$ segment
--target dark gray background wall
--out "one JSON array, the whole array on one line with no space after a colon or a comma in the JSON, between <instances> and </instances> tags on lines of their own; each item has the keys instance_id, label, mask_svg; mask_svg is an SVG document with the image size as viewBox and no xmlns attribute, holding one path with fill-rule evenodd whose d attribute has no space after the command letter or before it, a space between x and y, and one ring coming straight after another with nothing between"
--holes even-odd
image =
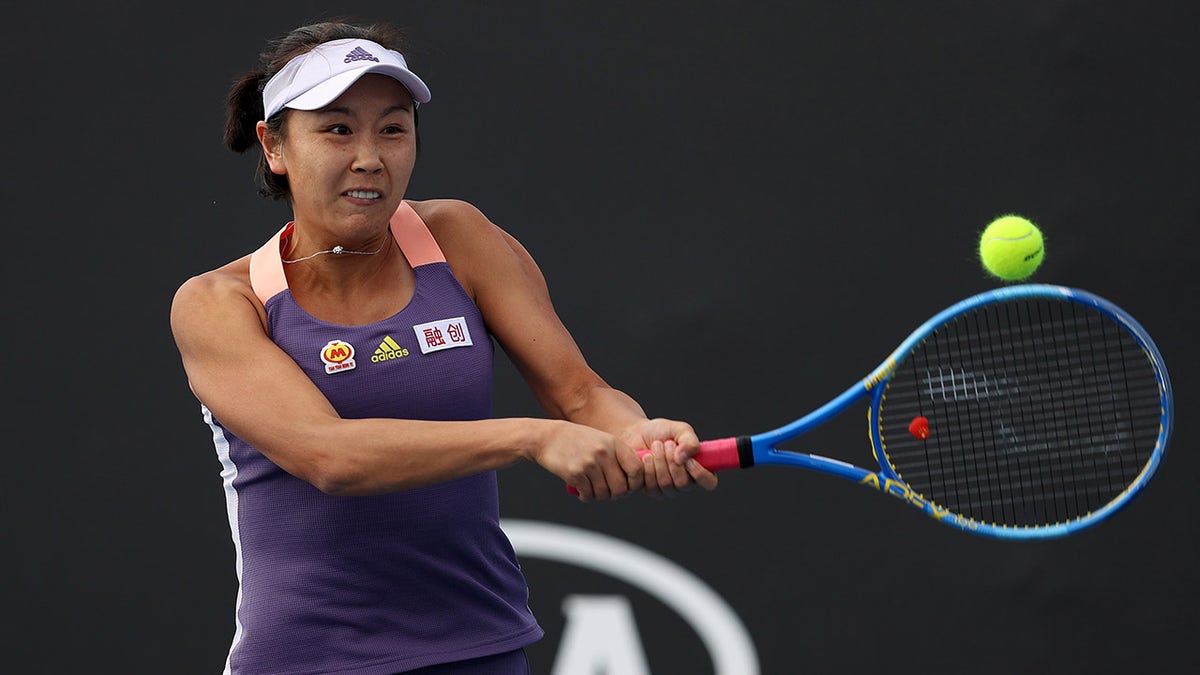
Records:
<instances>
[{"instance_id":1,"label":"dark gray background wall","mask_svg":"<svg viewBox=\"0 0 1200 675\"><path fill-rule=\"evenodd\" d=\"M215 455L175 354L166 319L171 296L183 279L249 252L289 217L287 211L254 195L250 161L221 148L222 100L232 76L252 66L264 40L305 22L339 13L395 21L412 32L411 62L434 92L422 115L423 152L409 196L467 198L523 241L543 266L559 311L597 370L657 415L687 418L704 437L763 431L818 405L862 376L928 315L963 297L994 286L974 261L975 236L992 217L1015 210L1042 224L1049 256L1035 280L1087 288L1130 310L1157 339L1177 387L1178 431L1160 475L1127 512L1074 538L1042 543L1003 543L956 533L886 498L825 477L772 469L726 475L716 493L582 505L567 498L558 479L530 465L501 472L504 516L567 524L613 535L675 560L720 592L749 627L764 672L1164 672L1193 655L1198 596L1195 545L1199 473L1192 419L1200 177L1197 167L1196 4L1182 0L957 2L480 2L428 2L98 3L70 9L28 4L9 10L5 42L5 326L5 472L0 482L5 662L27 664L12 672L217 673L233 630L233 556ZM695 637L655 626L648 605L639 621L655 672L710 672ZM567 572L531 561L532 601L551 634L533 653L538 672L548 672L561 619L555 596ZM867 463L861 415L853 413L802 447ZM528 416L537 410L506 361L500 359L495 412ZM768 344L745 342L750 326L773 337Z\"/></svg>"}]
</instances>

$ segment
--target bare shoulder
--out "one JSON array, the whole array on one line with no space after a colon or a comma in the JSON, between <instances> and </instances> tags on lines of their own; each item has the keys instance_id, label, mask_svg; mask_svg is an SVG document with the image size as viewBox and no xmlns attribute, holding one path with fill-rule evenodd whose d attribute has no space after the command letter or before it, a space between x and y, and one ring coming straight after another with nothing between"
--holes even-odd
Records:
<instances>
[{"instance_id":1,"label":"bare shoulder","mask_svg":"<svg viewBox=\"0 0 1200 675\"><path fill-rule=\"evenodd\" d=\"M220 267L189 278L176 290L174 303L190 303L230 294L244 294L251 291L249 276L249 255Z\"/></svg>"},{"instance_id":2,"label":"bare shoulder","mask_svg":"<svg viewBox=\"0 0 1200 675\"><path fill-rule=\"evenodd\" d=\"M472 238L491 233L499 228L477 207L466 201L455 199L433 199L435 200L407 201L421 218L441 245L444 239L451 241L465 237Z\"/></svg>"},{"instance_id":3,"label":"bare shoulder","mask_svg":"<svg viewBox=\"0 0 1200 675\"><path fill-rule=\"evenodd\" d=\"M489 277L507 266L519 268L531 263L525 250L517 240L492 221L480 210L469 202L455 199L439 199L408 202L427 225L460 282L474 295L473 291Z\"/></svg>"},{"instance_id":4,"label":"bare shoulder","mask_svg":"<svg viewBox=\"0 0 1200 675\"><path fill-rule=\"evenodd\" d=\"M239 312L260 305L254 296L249 277L249 255L223 266L192 277L183 282L174 295L171 306L171 324L178 337L180 332L197 323L207 323L205 317L212 318L232 311Z\"/></svg>"}]
</instances>

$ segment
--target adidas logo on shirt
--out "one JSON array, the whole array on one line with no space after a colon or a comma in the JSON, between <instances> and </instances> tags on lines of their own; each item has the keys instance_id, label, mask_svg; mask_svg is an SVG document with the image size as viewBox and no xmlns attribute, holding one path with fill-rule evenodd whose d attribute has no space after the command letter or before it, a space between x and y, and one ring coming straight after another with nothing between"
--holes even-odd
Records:
<instances>
[{"instance_id":1,"label":"adidas logo on shirt","mask_svg":"<svg viewBox=\"0 0 1200 675\"><path fill-rule=\"evenodd\" d=\"M352 51L347 54L344 60L344 63L350 63L356 61L368 60L375 62L379 62L379 59L375 57L361 47L355 47Z\"/></svg>"},{"instance_id":2,"label":"adidas logo on shirt","mask_svg":"<svg viewBox=\"0 0 1200 675\"><path fill-rule=\"evenodd\" d=\"M409 351L397 343L391 336L387 336L375 351L371 358L372 363L380 363L391 360L405 357L409 355Z\"/></svg>"}]
</instances>

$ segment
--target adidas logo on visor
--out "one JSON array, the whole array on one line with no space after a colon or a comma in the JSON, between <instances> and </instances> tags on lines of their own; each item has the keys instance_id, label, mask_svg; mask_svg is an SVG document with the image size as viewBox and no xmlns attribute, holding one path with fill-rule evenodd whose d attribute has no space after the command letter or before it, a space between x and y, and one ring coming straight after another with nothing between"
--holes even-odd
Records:
<instances>
[{"instance_id":1,"label":"adidas logo on visor","mask_svg":"<svg viewBox=\"0 0 1200 675\"><path fill-rule=\"evenodd\" d=\"M350 63L356 61L369 60L375 62L379 62L379 59L371 55L371 54L361 47L355 47L351 52L347 54L344 60L344 63Z\"/></svg>"}]
</instances>

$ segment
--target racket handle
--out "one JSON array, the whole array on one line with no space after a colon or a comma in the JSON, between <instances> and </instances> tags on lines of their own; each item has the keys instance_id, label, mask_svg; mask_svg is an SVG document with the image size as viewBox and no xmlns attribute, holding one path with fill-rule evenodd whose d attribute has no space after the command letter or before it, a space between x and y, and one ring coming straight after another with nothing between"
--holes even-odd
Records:
<instances>
[{"instance_id":1,"label":"racket handle","mask_svg":"<svg viewBox=\"0 0 1200 675\"><path fill-rule=\"evenodd\" d=\"M743 460L743 453L739 446L739 438L731 437L701 442L699 451L695 458L702 466L712 472L740 468L748 465Z\"/></svg>"},{"instance_id":2,"label":"racket handle","mask_svg":"<svg viewBox=\"0 0 1200 675\"><path fill-rule=\"evenodd\" d=\"M700 442L700 451L693 457L707 470L714 472L743 467L742 455L739 451L739 439L734 437ZM567 485L567 492L574 496L578 496L578 492L573 486ZM650 452L649 450L638 451L639 458Z\"/></svg>"}]
</instances>

